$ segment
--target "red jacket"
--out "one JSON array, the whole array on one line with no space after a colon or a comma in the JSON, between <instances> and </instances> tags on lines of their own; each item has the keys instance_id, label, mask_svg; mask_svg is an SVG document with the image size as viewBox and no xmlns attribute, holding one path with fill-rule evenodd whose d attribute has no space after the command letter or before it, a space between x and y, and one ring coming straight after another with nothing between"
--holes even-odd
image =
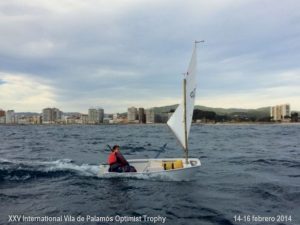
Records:
<instances>
[{"instance_id":1,"label":"red jacket","mask_svg":"<svg viewBox=\"0 0 300 225\"><path fill-rule=\"evenodd\" d=\"M108 164L111 165L116 163L117 162L117 158L115 152L111 152L108 157Z\"/></svg>"},{"instance_id":2,"label":"red jacket","mask_svg":"<svg viewBox=\"0 0 300 225\"><path fill-rule=\"evenodd\" d=\"M119 152L111 152L108 157L108 164L111 165L118 163L119 165L119 166L123 167L124 166L129 165L129 164L122 154Z\"/></svg>"}]
</instances>

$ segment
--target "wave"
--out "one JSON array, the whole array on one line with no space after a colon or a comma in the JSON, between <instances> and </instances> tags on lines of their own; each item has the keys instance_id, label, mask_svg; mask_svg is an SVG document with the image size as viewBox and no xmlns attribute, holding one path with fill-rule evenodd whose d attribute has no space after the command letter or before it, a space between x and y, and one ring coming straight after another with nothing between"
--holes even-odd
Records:
<instances>
[{"instance_id":1,"label":"wave","mask_svg":"<svg viewBox=\"0 0 300 225\"><path fill-rule=\"evenodd\" d=\"M273 158L265 159L245 159L245 157L236 157L231 159L227 162L234 164L245 165L249 164L252 165L256 165L254 164L260 165L283 166L295 168L300 168L300 164L299 162L294 160L278 159L271 159Z\"/></svg>"},{"instance_id":2,"label":"wave","mask_svg":"<svg viewBox=\"0 0 300 225\"><path fill-rule=\"evenodd\" d=\"M65 177L91 177L101 179L130 179L160 181L169 182L176 181L180 181L175 178L171 178L167 177L157 174L147 174L117 173L113 173L109 175L100 173L100 169L99 165L84 164L78 165L73 160L69 159L61 159L54 161L25 161L11 160L0 158L0 181L24 181L34 179L50 178ZM190 181L194 181L196 179L189 179Z\"/></svg>"},{"instance_id":3,"label":"wave","mask_svg":"<svg viewBox=\"0 0 300 225\"><path fill-rule=\"evenodd\" d=\"M22 181L31 179L44 178L49 178L67 176L83 176L96 177L99 171L99 165L94 165L86 164L78 165L70 159L61 159L54 161L44 162L46 161L21 161L4 159L0 159L0 181Z\"/></svg>"}]
</instances>

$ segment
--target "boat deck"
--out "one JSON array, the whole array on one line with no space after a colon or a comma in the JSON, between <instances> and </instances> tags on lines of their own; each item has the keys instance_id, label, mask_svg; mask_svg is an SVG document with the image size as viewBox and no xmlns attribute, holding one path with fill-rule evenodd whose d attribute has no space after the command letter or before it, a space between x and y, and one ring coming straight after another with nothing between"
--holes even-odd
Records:
<instances>
[{"instance_id":1,"label":"boat deck","mask_svg":"<svg viewBox=\"0 0 300 225\"><path fill-rule=\"evenodd\" d=\"M185 164L185 158L161 158L159 159L138 159L128 160L129 163L136 168L137 172L118 173L112 172L108 172L109 165L105 164L100 166L99 176L110 177L132 177L144 179L146 178L168 180L177 180L175 181L189 180L194 177L194 174L199 170L197 170L201 165L200 159L194 158L189 158L189 164ZM169 166L167 170L165 167L165 162L171 163L176 161L182 161L182 166L179 168L173 168Z\"/></svg>"}]
</instances>

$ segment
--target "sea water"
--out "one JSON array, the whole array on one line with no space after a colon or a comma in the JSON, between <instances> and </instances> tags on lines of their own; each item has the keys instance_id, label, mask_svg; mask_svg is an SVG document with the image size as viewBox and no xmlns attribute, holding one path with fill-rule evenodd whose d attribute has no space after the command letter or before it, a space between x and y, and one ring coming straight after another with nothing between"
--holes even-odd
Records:
<instances>
[{"instance_id":1,"label":"sea water","mask_svg":"<svg viewBox=\"0 0 300 225\"><path fill-rule=\"evenodd\" d=\"M110 125L88 126L0 126L0 224L192 224L294 224L300 224L300 125L192 125L190 139L190 157L199 157L203 164L192 182L177 182L148 179L120 178L106 179L98 176L98 164L106 162L108 152L105 145L120 144L122 153L129 159L154 157L163 145L167 143L166 151L161 153L160 157L182 157L183 153L178 143L165 125Z\"/></svg>"}]
</instances>

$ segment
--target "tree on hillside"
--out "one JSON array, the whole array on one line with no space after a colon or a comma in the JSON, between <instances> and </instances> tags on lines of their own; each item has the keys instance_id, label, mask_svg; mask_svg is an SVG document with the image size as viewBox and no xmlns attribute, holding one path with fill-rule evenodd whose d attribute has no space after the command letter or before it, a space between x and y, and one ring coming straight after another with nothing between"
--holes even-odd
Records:
<instances>
[{"instance_id":1,"label":"tree on hillside","mask_svg":"<svg viewBox=\"0 0 300 225\"><path fill-rule=\"evenodd\" d=\"M298 115L299 117L298 113L294 112L296 113L292 113L291 116L291 121L294 122L298 122L299 120L298 119Z\"/></svg>"},{"instance_id":2,"label":"tree on hillside","mask_svg":"<svg viewBox=\"0 0 300 225\"><path fill-rule=\"evenodd\" d=\"M193 112L193 120L199 120L203 119L210 120L215 120L216 116L216 113L211 111L205 111L197 109L196 108Z\"/></svg>"}]
</instances>

